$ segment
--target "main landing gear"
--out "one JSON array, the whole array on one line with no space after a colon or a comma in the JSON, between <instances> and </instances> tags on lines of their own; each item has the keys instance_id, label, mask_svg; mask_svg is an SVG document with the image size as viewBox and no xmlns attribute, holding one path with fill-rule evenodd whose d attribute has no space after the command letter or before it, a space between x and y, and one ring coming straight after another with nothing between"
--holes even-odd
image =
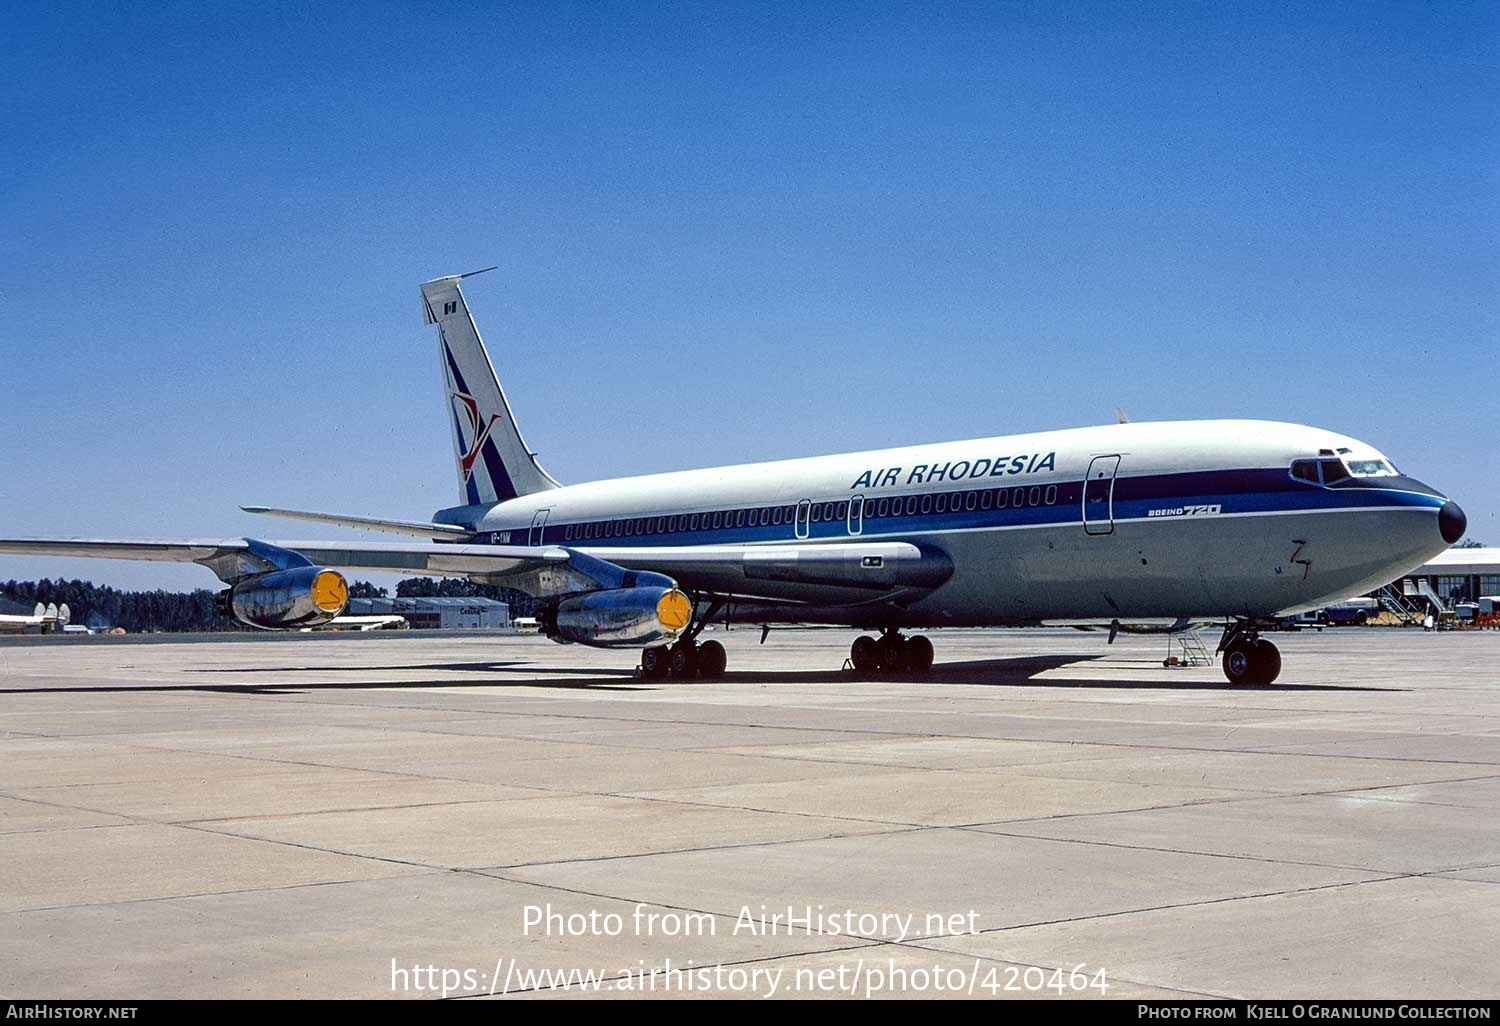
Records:
<instances>
[{"instance_id":1,"label":"main landing gear","mask_svg":"<svg viewBox=\"0 0 1500 1026\"><path fill-rule=\"evenodd\" d=\"M905 637L897 628L887 628L878 639L868 636L860 636L851 646L850 663L857 672L869 672L880 670L890 672L925 672L933 665L934 651L930 640L924 636Z\"/></svg>"},{"instance_id":2,"label":"main landing gear","mask_svg":"<svg viewBox=\"0 0 1500 1026\"><path fill-rule=\"evenodd\" d=\"M722 643L712 640L700 644L685 638L670 646L656 646L645 649L642 654L641 665L642 676L648 679L715 679L723 676L727 663L727 654Z\"/></svg>"},{"instance_id":3,"label":"main landing gear","mask_svg":"<svg viewBox=\"0 0 1500 1026\"><path fill-rule=\"evenodd\" d=\"M1238 621L1226 627L1217 650L1223 653L1222 668L1228 681L1235 685L1267 685L1275 681L1281 669L1281 656L1276 646L1269 641L1261 638L1254 626L1243 621Z\"/></svg>"},{"instance_id":4,"label":"main landing gear","mask_svg":"<svg viewBox=\"0 0 1500 1026\"><path fill-rule=\"evenodd\" d=\"M716 602L706 615L684 632L677 642L669 646L654 646L643 650L640 667L642 676L647 679L717 679L724 674L727 664L727 653L721 642L710 640L700 644L695 639L723 606Z\"/></svg>"}]
</instances>

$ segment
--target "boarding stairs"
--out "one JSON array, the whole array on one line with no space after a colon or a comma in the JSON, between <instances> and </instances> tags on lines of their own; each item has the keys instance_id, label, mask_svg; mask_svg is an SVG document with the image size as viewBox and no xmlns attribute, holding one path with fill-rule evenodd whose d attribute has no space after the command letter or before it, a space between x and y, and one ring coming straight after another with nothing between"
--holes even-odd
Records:
<instances>
[{"instance_id":1,"label":"boarding stairs","mask_svg":"<svg viewBox=\"0 0 1500 1026\"><path fill-rule=\"evenodd\" d=\"M1383 609L1392 614L1405 625L1417 625L1423 621L1423 612L1421 604L1401 594L1393 584L1388 584L1379 590L1375 596Z\"/></svg>"},{"instance_id":2,"label":"boarding stairs","mask_svg":"<svg viewBox=\"0 0 1500 1026\"><path fill-rule=\"evenodd\" d=\"M1420 578L1415 581L1414 589L1409 578L1404 585L1404 589L1409 597L1417 597L1427 602L1435 615L1441 616L1442 614L1453 612L1439 595L1426 578ZM1415 591L1415 596L1411 594Z\"/></svg>"}]
</instances>

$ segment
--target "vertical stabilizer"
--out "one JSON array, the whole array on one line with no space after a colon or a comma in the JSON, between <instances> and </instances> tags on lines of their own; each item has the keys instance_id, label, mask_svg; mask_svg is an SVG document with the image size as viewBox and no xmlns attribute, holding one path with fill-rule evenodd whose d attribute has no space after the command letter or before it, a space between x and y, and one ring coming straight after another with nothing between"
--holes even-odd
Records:
<instances>
[{"instance_id":1,"label":"vertical stabilizer","mask_svg":"<svg viewBox=\"0 0 1500 1026\"><path fill-rule=\"evenodd\" d=\"M490 504L560 486L541 466L525 444L458 284L466 275L456 275L421 283L426 323L436 325L463 504Z\"/></svg>"}]
</instances>

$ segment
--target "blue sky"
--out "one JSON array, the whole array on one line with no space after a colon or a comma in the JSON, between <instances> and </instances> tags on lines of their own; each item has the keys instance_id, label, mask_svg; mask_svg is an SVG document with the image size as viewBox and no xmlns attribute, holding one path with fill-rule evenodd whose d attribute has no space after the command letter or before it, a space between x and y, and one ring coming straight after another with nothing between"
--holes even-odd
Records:
<instances>
[{"instance_id":1,"label":"blue sky","mask_svg":"<svg viewBox=\"0 0 1500 1026\"><path fill-rule=\"evenodd\" d=\"M1493 440L1500 372L1500 9L1492 4L896 4L191 5L16 4L1 12L0 161L0 535L319 537L327 531L240 514L240 502L421 517L457 500L434 344L419 315L419 280L499 264L467 290L528 439L563 481L1107 422L1118 404L1137 420L1258 416L1320 425L1366 439L1467 507L1473 536L1500 545L1500 465ZM2 557L0 578L68 575L131 587L218 586L201 568Z\"/></svg>"}]
</instances>

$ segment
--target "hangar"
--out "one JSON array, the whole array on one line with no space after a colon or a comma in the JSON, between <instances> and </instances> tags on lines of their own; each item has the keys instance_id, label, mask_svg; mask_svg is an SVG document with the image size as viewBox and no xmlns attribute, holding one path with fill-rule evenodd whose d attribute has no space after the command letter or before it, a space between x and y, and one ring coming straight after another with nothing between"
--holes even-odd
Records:
<instances>
[{"instance_id":1,"label":"hangar","mask_svg":"<svg viewBox=\"0 0 1500 1026\"><path fill-rule=\"evenodd\" d=\"M1393 606L1440 613L1453 611L1458 604L1476 602L1482 597L1500 596L1500 547L1451 548L1371 595L1394 613Z\"/></svg>"}]
</instances>

